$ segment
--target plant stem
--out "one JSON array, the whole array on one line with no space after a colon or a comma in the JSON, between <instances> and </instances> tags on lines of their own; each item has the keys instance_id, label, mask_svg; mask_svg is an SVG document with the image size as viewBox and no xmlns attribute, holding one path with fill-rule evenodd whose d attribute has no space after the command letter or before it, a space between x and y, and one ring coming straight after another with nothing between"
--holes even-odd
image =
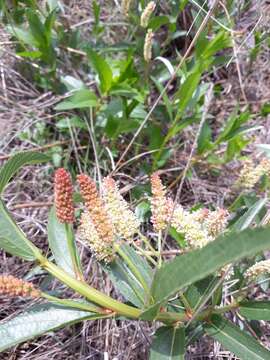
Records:
<instances>
[{"instance_id":1,"label":"plant stem","mask_svg":"<svg viewBox=\"0 0 270 360\"><path fill-rule=\"evenodd\" d=\"M149 241L143 234L139 233L140 238L145 244L153 253L157 254L156 250L154 248L150 243Z\"/></svg>"},{"instance_id":2,"label":"plant stem","mask_svg":"<svg viewBox=\"0 0 270 360\"><path fill-rule=\"evenodd\" d=\"M128 318L137 319L139 318L142 312L140 309L124 304L108 296L85 283L75 279L57 266L44 258L40 265L51 274L68 286L84 297L108 310L112 311L112 315L122 315ZM190 317L186 313L160 312L155 319L155 320L167 323L178 322L190 322ZM212 314L220 314L237 308L240 305L236 302L232 304L221 308L217 308L210 307L195 316L195 320L205 320ZM88 307L88 311L90 311L90 304ZM48 295L46 295L47 299Z\"/></svg>"},{"instance_id":3,"label":"plant stem","mask_svg":"<svg viewBox=\"0 0 270 360\"><path fill-rule=\"evenodd\" d=\"M156 255L156 250L154 254L152 252L148 253L150 252L145 251L139 247L139 246L134 243L131 245L133 245L139 254L143 256L155 267L157 266L157 265L156 261L152 258L150 254Z\"/></svg>"},{"instance_id":4,"label":"plant stem","mask_svg":"<svg viewBox=\"0 0 270 360\"><path fill-rule=\"evenodd\" d=\"M186 308L191 314L193 310L184 294L182 293L180 293L179 296L185 308Z\"/></svg>"},{"instance_id":5,"label":"plant stem","mask_svg":"<svg viewBox=\"0 0 270 360\"><path fill-rule=\"evenodd\" d=\"M190 318L190 316L185 313L164 312L162 312L157 315L156 320L159 321L166 323L177 322L189 322ZM200 313L194 319L202 321L207 319L210 315L215 314L222 314L228 311L230 311L238 307L240 305L237 303L233 303L233 304L220 308L216 308L210 307L206 309Z\"/></svg>"},{"instance_id":6,"label":"plant stem","mask_svg":"<svg viewBox=\"0 0 270 360\"><path fill-rule=\"evenodd\" d=\"M159 231L158 236L158 267L160 268L162 265L162 231Z\"/></svg>"},{"instance_id":7,"label":"plant stem","mask_svg":"<svg viewBox=\"0 0 270 360\"><path fill-rule=\"evenodd\" d=\"M84 297L93 302L120 315L123 315L129 318L137 318L141 315L141 310L131 306L127 305L115 300L85 283L79 280L75 279L69 275L64 271L54 264L44 258L40 265L51 274L68 286Z\"/></svg>"}]
</instances>

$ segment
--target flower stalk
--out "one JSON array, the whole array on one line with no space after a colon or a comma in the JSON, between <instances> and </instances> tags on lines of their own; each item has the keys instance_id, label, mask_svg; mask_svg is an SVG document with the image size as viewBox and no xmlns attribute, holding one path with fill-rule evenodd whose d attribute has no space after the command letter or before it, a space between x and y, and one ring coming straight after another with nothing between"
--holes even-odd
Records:
<instances>
[{"instance_id":1,"label":"flower stalk","mask_svg":"<svg viewBox=\"0 0 270 360\"><path fill-rule=\"evenodd\" d=\"M140 316L141 310L128 305L122 303L110 297L99 291L87 284L79 280L75 279L57 266L52 263L45 258L41 266L52 275L71 288L90 301L103 307L103 308L111 310L117 314L125 316L129 318L137 318Z\"/></svg>"}]
</instances>

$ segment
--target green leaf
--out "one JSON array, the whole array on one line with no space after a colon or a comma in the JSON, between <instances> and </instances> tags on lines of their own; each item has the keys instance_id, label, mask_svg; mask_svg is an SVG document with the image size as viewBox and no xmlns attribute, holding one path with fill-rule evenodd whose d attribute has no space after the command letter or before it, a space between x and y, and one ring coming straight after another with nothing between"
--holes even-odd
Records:
<instances>
[{"instance_id":1,"label":"green leaf","mask_svg":"<svg viewBox=\"0 0 270 360\"><path fill-rule=\"evenodd\" d=\"M216 315L211 318L211 322L204 327L207 334L212 337L219 342L228 350L234 353L238 357L243 360L270 360L270 352L265 348L251 336L238 328L227 320L220 316Z\"/></svg>"},{"instance_id":2,"label":"green leaf","mask_svg":"<svg viewBox=\"0 0 270 360\"><path fill-rule=\"evenodd\" d=\"M188 0L180 0L179 9L181 11L183 11L188 2Z\"/></svg>"},{"instance_id":3,"label":"green leaf","mask_svg":"<svg viewBox=\"0 0 270 360\"><path fill-rule=\"evenodd\" d=\"M52 32L53 26L55 22L56 18L56 10L53 10L47 17L44 24L45 34L47 41L48 44L51 43L52 37Z\"/></svg>"},{"instance_id":4,"label":"green leaf","mask_svg":"<svg viewBox=\"0 0 270 360\"><path fill-rule=\"evenodd\" d=\"M33 261L37 259L40 255L39 251L25 236L21 229L17 226L15 222L10 215L4 205L0 199L0 248L13 255L21 258L28 261Z\"/></svg>"},{"instance_id":5,"label":"green leaf","mask_svg":"<svg viewBox=\"0 0 270 360\"><path fill-rule=\"evenodd\" d=\"M122 258L120 261L117 257L115 261L103 267L107 273L114 285L124 297L127 300L139 307L145 306L144 305L149 296L149 290L152 280L152 269L144 259L140 256L128 245L122 244L119 248L118 252ZM146 284L147 290L144 288L144 284L142 284L141 279ZM136 269L136 273L132 273L134 269Z\"/></svg>"},{"instance_id":6,"label":"green leaf","mask_svg":"<svg viewBox=\"0 0 270 360\"><path fill-rule=\"evenodd\" d=\"M32 47L37 47L38 45L38 44L35 39L31 32L32 31L22 29L22 28L14 26L8 26L7 29L11 34L17 38L23 43Z\"/></svg>"},{"instance_id":7,"label":"green leaf","mask_svg":"<svg viewBox=\"0 0 270 360\"><path fill-rule=\"evenodd\" d=\"M170 237L171 235L173 239L176 240L180 248L182 248L186 246L186 243L184 235L178 232L177 231L175 228L171 227L170 226L169 231Z\"/></svg>"},{"instance_id":8,"label":"green leaf","mask_svg":"<svg viewBox=\"0 0 270 360\"><path fill-rule=\"evenodd\" d=\"M215 145L222 143L220 142L228 141L234 137L237 133L242 124L246 123L250 118L250 113L248 112L241 113L238 117L236 109L230 116L223 129L220 134L216 140Z\"/></svg>"},{"instance_id":9,"label":"green leaf","mask_svg":"<svg viewBox=\"0 0 270 360\"><path fill-rule=\"evenodd\" d=\"M144 304L144 290L130 270L123 262L117 259L115 261L109 264L103 266L103 269L107 274L115 287L121 294L125 299L133 304L138 307L142 307Z\"/></svg>"},{"instance_id":10,"label":"green leaf","mask_svg":"<svg viewBox=\"0 0 270 360\"><path fill-rule=\"evenodd\" d=\"M237 157L250 141L249 139L245 139L241 136L237 136L230 140L228 142L226 153L224 157L224 161L227 162L231 161L232 160Z\"/></svg>"},{"instance_id":11,"label":"green leaf","mask_svg":"<svg viewBox=\"0 0 270 360\"><path fill-rule=\"evenodd\" d=\"M135 252L131 246L124 244L121 245L121 250L128 256L130 260L137 269L141 274L148 286L151 286L152 281L153 277L153 272L147 261L141 256L140 256Z\"/></svg>"},{"instance_id":12,"label":"green leaf","mask_svg":"<svg viewBox=\"0 0 270 360\"><path fill-rule=\"evenodd\" d=\"M247 301L240 304L239 313L250 320L259 320L270 321L270 301Z\"/></svg>"},{"instance_id":13,"label":"green leaf","mask_svg":"<svg viewBox=\"0 0 270 360\"><path fill-rule=\"evenodd\" d=\"M148 28L150 28L154 31L157 31L160 27L165 25L169 23L170 21L169 17L167 16L161 15L163 16L156 16L151 19L150 19L149 23Z\"/></svg>"},{"instance_id":14,"label":"green leaf","mask_svg":"<svg viewBox=\"0 0 270 360\"><path fill-rule=\"evenodd\" d=\"M253 125L255 126L242 126L240 127L232 133L230 137L227 138L227 141L229 141L239 136L240 135L249 134L247 133L253 132L259 130L263 128L263 126Z\"/></svg>"},{"instance_id":15,"label":"green leaf","mask_svg":"<svg viewBox=\"0 0 270 360\"><path fill-rule=\"evenodd\" d=\"M179 91L177 92L176 97L180 99L178 110L178 114L181 114L185 109L192 97L194 92L196 89L199 83L201 77L201 73L198 67L196 67L196 69L191 73L189 75L185 81L181 86Z\"/></svg>"},{"instance_id":16,"label":"green leaf","mask_svg":"<svg viewBox=\"0 0 270 360\"><path fill-rule=\"evenodd\" d=\"M157 303L155 304L150 306L143 311L140 315L140 319L146 321L151 321L155 320L158 313L163 304L159 303Z\"/></svg>"},{"instance_id":17,"label":"green leaf","mask_svg":"<svg viewBox=\"0 0 270 360\"><path fill-rule=\"evenodd\" d=\"M56 209L52 208L49 215L48 226L48 239L50 248L52 251L55 260L58 265L64 270L68 273L76 278L76 274L75 274L73 265L72 256L69 249L67 236L68 236L66 229L66 225L59 222L56 216L55 210ZM77 255L76 249L74 246L74 250L76 253L76 259Z\"/></svg>"},{"instance_id":18,"label":"green leaf","mask_svg":"<svg viewBox=\"0 0 270 360\"><path fill-rule=\"evenodd\" d=\"M150 360L184 360L185 352L185 333L184 328L170 327L161 327L156 331L153 342L151 348L150 356Z\"/></svg>"},{"instance_id":19,"label":"green leaf","mask_svg":"<svg viewBox=\"0 0 270 360\"><path fill-rule=\"evenodd\" d=\"M267 199L259 199L256 203L249 208L244 215L240 217L237 221L230 229L230 230L237 231L241 231L248 228L254 221L258 215L265 205L267 201Z\"/></svg>"},{"instance_id":20,"label":"green leaf","mask_svg":"<svg viewBox=\"0 0 270 360\"><path fill-rule=\"evenodd\" d=\"M9 181L20 168L25 165L32 164L37 164L42 162L46 162L50 160L48 156L44 154L36 152L32 152L30 151L28 152L23 152L15 154L12 158L11 158L1 167L0 172L0 195L2 194L5 187L8 183Z\"/></svg>"},{"instance_id":21,"label":"green leaf","mask_svg":"<svg viewBox=\"0 0 270 360\"><path fill-rule=\"evenodd\" d=\"M85 89L86 87L83 81L79 79L69 75L67 75L61 77L61 82L64 84L68 91L72 91Z\"/></svg>"},{"instance_id":22,"label":"green leaf","mask_svg":"<svg viewBox=\"0 0 270 360\"><path fill-rule=\"evenodd\" d=\"M189 303L190 307L194 310L198 309L200 305L204 302L205 298L207 298L210 292L212 292L216 285L219 280L219 278L212 277L210 276L195 283L188 287L188 288L184 294L185 300Z\"/></svg>"},{"instance_id":23,"label":"green leaf","mask_svg":"<svg viewBox=\"0 0 270 360\"><path fill-rule=\"evenodd\" d=\"M200 56L206 59L214 55L219 51L225 48L227 48L231 46L231 39L227 32L221 30L207 45Z\"/></svg>"},{"instance_id":24,"label":"green leaf","mask_svg":"<svg viewBox=\"0 0 270 360\"><path fill-rule=\"evenodd\" d=\"M211 140L212 132L208 122L205 122L202 127L201 131L198 138L197 150L199 154L204 154L202 153L206 150L210 150L212 146Z\"/></svg>"},{"instance_id":25,"label":"green leaf","mask_svg":"<svg viewBox=\"0 0 270 360\"><path fill-rule=\"evenodd\" d=\"M150 203L147 201L142 201L136 206L135 210L135 214L137 218L138 218L140 222L143 222L150 217L151 211Z\"/></svg>"},{"instance_id":26,"label":"green leaf","mask_svg":"<svg viewBox=\"0 0 270 360\"><path fill-rule=\"evenodd\" d=\"M83 121L80 117L76 116L73 117L69 118L64 118L60 120L56 123L56 127L59 129L69 129L70 127L70 126L74 128L86 130L87 132L88 128L85 121Z\"/></svg>"},{"instance_id":27,"label":"green leaf","mask_svg":"<svg viewBox=\"0 0 270 360\"><path fill-rule=\"evenodd\" d=\"M98 24L99 22L100 16L101 6L94 0L93 3L93 11L95 19L95 23Z\"/></svg>"},{"instance_id":28,"label":"green leaf","mask_svg":"<svg viewBox=\"0 0 270 360\"><path fill-rule=\"evenodd\" d=\"M90 107L94 107L97 105L98 101L96 95L91 91L86 89L82 89L75 92L67 99L61 102L55 106L55 110L64 110L77 109Z\"/></svg>"},{"instance_id":29,"label":"green leaf","mask_svg":"<svg viewBox=\"0 0 270 360\"><path fill-rule=\"evenodd\" d=\"M90 49L89 51L88 49L88 57L91 63L98 75L100 83L100 88L102 93L107 93L110 89L112 85L113 80L113 76L111 68L101 55L98 54L94 51Z\"/></svg>"},{"instance_id":30,"label":"green leaf","mask_svg":"<svg viewBox=\"0 0 270 360\"><path fill-rule=\"evenodd\" d=\"M166 92L165 91L162 97L165 106L169 117L172 122L173 120L173 118L172 105L168 96ZM155 77L151 77L152 82L153 81L159 92L160 93L162 93L164 91L164 87ZM164 60L168 61L170 65L170 63L167 58ZM174 70L173 67L172 70ZM170 66L169 64L168 66Z\"/></svg>"},{"instance_id":31,"label":"green leaf","mask_svg":"<svg viewBox=\"0 0 270 360\"><path fill-rule=\"evenodd\" d=\"M18 55L22 57L28 57L33 59L37 59L41 57L42 56L42 52L41 52L37 50L38 51L27 51L17 52L17 56Z\"/></svg>"},{"instance_id":32,"label":"green leaf","mask_svg":"<svg viewBox=\"0 0 270 360\"><path fill-rule=\"evenodd\" d=\"M28 10L27 13L27 17L31 32L36 41L39 45L39 47L46 47L47 43L47 39L45 34L45 30L44 26L38 16L36 12L32 10Z\"/></svg>"},{"instance_id":33,"label":"green leaf","mask_svg":"<svg viewBox=\"0 0 270 360\"><path fill-rule=\"evenodd\" d=\"M152 294L155 300L159 302L169 297L185 287L212 274L227 264L236 262L246 257L252 256L261 251L268 250L270 247L269 235L270 237L270 228L257 228L255 229L248 229L236 234L232 233L225 234L207 245L203 248L177 257L157 271L155 275L152 287Z\"/></svg>"},{"instance_id":34,"label":"green leaf","mask_svg":"<svg viewBox=\"0 0 270 360\"><path fill-rule=\"evenodd\" d=\"M41 305L35 306L14 318L10 320L2 322L0 325L0 350L1 352L11 347L41 335L47 332L56 330L62 327L73 324L80 321L87 320L92 320L102 318L107 316L84 311L76 310L66 307L49 304Z\"/></svg>"}]
</instances>

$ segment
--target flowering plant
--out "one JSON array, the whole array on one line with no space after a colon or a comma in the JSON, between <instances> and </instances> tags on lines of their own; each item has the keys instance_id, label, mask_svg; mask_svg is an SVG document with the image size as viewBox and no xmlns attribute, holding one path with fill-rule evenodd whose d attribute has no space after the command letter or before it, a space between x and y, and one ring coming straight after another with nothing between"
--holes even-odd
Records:
<instances>
[{"instance_id":1,"label":"flowering plant","mask_svg":"<svg viewBox=\"0 0 270 360\"><path fill-rule=\"evenodd\" d=\"M230 213L224 209L211 210L202 208L192 211L184 208L170 199L158 173L154 173L150 178L152 189L151 206L153 235L147 237L141 233L141 224L122 195L115 181L110 176L104 179L99 190L91 178L85 174L78 175L77 180L83 200L82 213L76 217L73 199L73 186L71 177L65 169L58 169L55 174L55 202L49 216L48 229L48 241L53 257L49 259L28 239L14 221L1 200L0 207L0 247L8 253L28 261L32 261L76 293L77 297L67 299L62 296L55 296L24 280L5 274L0 274L0 295L5 296L35 297L40 303L21 314L0 324L0 351L32 338L79 321L107 318L123 318L155 322L160 325L155 334L150 352L150 359L183 359L188 348L199 335L208 334L242 359L269 359L270 352L249 333L249 320L270 320L270 302L249 300L250 289L260 275L270 270L269 260L265 260L250 267L242 261L270 248L269 236L270 230L266 227L256 227L248 229L263 206L259 206L230 226ZM122 296L122 302L89 285L84 276L83 266L78 251L78 238L88 246ZM22 165L48 160L45 155L29 152L16 155L5 164L0 171L0 192L2 193L9 180ZM176 235L180 248L174 252L164 250L169 233ZM242 329L237 325L239 318L242 322ZM80 224L77 231L75 224L77 220Z\"/></svg>"}]
</instances>

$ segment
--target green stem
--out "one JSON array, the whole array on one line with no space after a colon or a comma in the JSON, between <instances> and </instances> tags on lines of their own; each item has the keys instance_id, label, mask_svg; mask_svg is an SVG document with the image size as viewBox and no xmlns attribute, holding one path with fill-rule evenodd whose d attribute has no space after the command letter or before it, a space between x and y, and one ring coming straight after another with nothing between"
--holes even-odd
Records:
<instances>
[{"instance_id":1,"label":"green stem","mask_svg":"<svg viewBox=\"0 0 270 360\"><path fill-rule=\"evenodd\" d=\"M131 244L133 245L140 255L144 256L155 268L157 265L156 261L151 257L151 255L142 249L137 245L135 243ZM154 255L156 255L156 251L155 250Z\"/></svg>"},{"instance_id":2,"label":"green stem","mask_svg":"<svg viewBox=\"0 0 270 360\"><path fill-rule=\"evenodd\" d=\"M140 238L151 251L156 252L156 251L152 245L151 245L149 241L143 234L140 233L138 234Z\"/></svg>"},{"instance_id":3,"label":"green stem","mask_svg":"<svg viewBox=\"0 0 270 360\"><path fill-rule=\"evenodd\" d=\"M127 305L115 300L85 283L79 280L75 279L69 275L64 271L54 264L44 258L40 265L51 274L62 282L87 299L95 303L120 315L123 315L129 318L137 318L141 315L141 310L131 306Z\"/></svg>"},{"instance_id":4,"label":"green stem","mask_svg":"<svg viewBox=\"0 0 270 360\"><path fill-rule=\"evenodd\" d=\"M185 308L188 309L189 312L192 312L193 310L184 294L182 293L180 293L179 296Z\"/></svg>"},{"instance_id":5,"label":"green stem","mask_svg":"<svg viewBox=\"0 0 270 360\"><path fill-rule=\"evenodd\" d=\"M158 236L158 267L160 268L162 265L162 231L159 231Z\"/></svg>"},{"instance_id":6,"label":"green stem","mask_svg":"<svg viewBox=\"0 0 270 360\"><path fill-rule=\"evenodd\" d=\"M165 313L159 313L156 318L157 321L160 321L165 323L180 322L189 322L190 318L190 316L185 313L163 312ZM240 305L237 303L233 303L233 304L220 308L216 308L210 307L206 309L200 313L194 319L202 321L207 319L210 315L215 314L222 314L237 308Z\"/></svg>"},{"instance_id":7,"label":"green stem","mask_svg":"<svg viewBox=\"0 0 270 360\"><path fill-rule=\"evenodd\" d=\"M141 310L131 306L127 305L115 300L90 286L85 283L75 279L57 266L44 258L41 264L43 268L62 282L89 300L113 312L110 316L117 315L122 315L128 318L138 319L141 314ZM185 313L160 312L157 316L155 320L166 323L177 322L188 322L191 318ZM236 302L232 304L221 308L214 309L216 308L211 307L201 312L196 316L195 320L205 320L212 314L220 314L237 308L240 305ZM88 311L90 311L90 304L88 307Z\"/></svg>"},{"instance_id":8,"label":"green stem","mask_svg":"<svg viewBox=\"0 0 270 360\"><path fill-rule=\"evenodd\" d=\"M125 262L128 266L135 277L139 282L142 286L146 293L146 294L150 296L150 293L149 288L143 277L137 268L127 255L122 249L120 244L116 244L114 245L115 249L119 255Z\"/></svg>"}]
</instances>

